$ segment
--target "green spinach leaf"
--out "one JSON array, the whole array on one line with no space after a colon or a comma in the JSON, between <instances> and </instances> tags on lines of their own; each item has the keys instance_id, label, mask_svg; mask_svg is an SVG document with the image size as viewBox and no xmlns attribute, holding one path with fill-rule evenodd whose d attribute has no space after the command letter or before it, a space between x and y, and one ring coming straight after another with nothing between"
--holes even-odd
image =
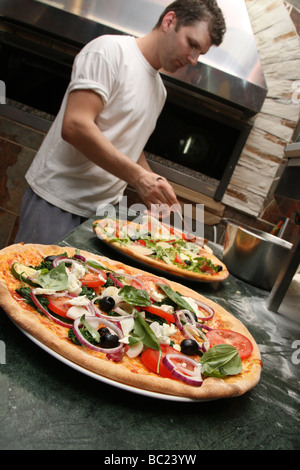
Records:
<instances>
[{"instance_id":1,"label":"green spinach leaf","mask_svg":"<svg viewBox=\"0 0 300 470\"><path fill-rule=\"evenodd\" d=\"M177 292L176 292L166 285L158 283L157 285L161 288L168 297L180 307L184 309L186 309L194 313L196 313L189 303Z\"/></svg>"},{"instance_id":2,"label":"green spinach leaf","mask_svg":"<svg viewBox=\"0 0 300 470\"><path fill-rule=\"evenodd\" d=\"M146 346L156 350L160 352L160 346L154 333L149 326L145 320L139 312L137 312L137 316L136 316L134 328L133 332L134 338L138 339L138 340L143 342Z\"/></svg>"},{"instance_id":3,"label":"green spinach leaf","mask_svg":"<svg viewBox=\"0 0 300 470\"><path fill-rule=\"evenodd\" d=\"M125 286L120 289L119 294L124 300L126 302L131 305L144 307L152 305L148 294L145 290L141 289L138 289L132 286Z\"/></svg>"},{"instance_id":4,"label":"green spinach leaf","mask_svg":"<svg viewBox=\"0 0 300 470\"><path fill-rule=\"evenodd\" d=\"M202 366L202 372L203 376L209 377L213 377L222 378L228 375L235 375L239 374L242 370L242 364L241 359L238 352L236 348L228 344L218 344L209 349L205 352L201 358L200 362Z\"/></svg>"},{"instance_id":5,"label":"green spinach leaf","mask_svg":"<svg viewBox=\"0 0 300 470\"><path fill-rule=\"evenodd\" d=\"M40 286L44 289L50 289L55 291L59 291L67 289L68 285L68 276L65 267L65 263L63 262L56 267L45 273L40 274L38 282Z\"/></svg>"}]
</instances>

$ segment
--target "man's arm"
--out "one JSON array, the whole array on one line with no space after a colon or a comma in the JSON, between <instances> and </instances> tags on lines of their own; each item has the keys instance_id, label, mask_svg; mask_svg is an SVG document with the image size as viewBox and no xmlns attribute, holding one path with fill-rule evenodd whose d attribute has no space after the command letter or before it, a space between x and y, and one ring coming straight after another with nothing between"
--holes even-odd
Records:
<instances>
[{"instance_id":1,"label":"man's arm","mask_svg":"<svg viewBox=\"0 0 300 470\"><path fill-rule=\"evenodd\" d=\"M95 122L96 119L103 109L104 105L100 96L91 90L77 90L70 93L68 99L62 129L62 138L76 148L90 160L100 167L131 185L136 191L148 208L150 208L151 204L165 204L172 205L178 203L176 196L171 186L166 179L151 171L143 153L137 163L134 162L127 156L114 147L99 129Z\"/></svg>"}]
</instances>

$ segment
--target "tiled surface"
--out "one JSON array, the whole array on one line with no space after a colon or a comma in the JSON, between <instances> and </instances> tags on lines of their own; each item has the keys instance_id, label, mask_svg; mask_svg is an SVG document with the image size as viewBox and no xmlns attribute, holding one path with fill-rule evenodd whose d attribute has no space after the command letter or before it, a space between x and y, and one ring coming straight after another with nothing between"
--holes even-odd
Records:
<instances>
[{"instance_id":1,"label":"tiled surface","mask_svg":"<svg viewBox=\"0 0 300 470\"><path fill-rule=\"evenodd\" d=\"M42 141L44 134L26 126L13 121L0 115L0 219L0 249L12 243L16 234L18 223L18 217L23 193L26 186L26 182L24 176L32 160Z\"/></svg>"}]
</instances>

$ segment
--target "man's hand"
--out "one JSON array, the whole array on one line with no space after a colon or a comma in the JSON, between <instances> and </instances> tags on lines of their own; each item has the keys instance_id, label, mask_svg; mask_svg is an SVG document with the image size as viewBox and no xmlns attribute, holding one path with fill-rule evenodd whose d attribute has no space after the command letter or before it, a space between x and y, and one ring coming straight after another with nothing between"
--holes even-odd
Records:
<instances>
[{"instance_id":1,"label":"man's hand","mask_svg":"<svg viewBox=\"0 0 300 470\"><path fill-rule=\"evenodd\" d=\"M179 205L177 198L172 187L165 178L155 173L151 172L145 171L142 177L138 180L136 182L134 186L139 196L148 208L151 209L151 205L158 205L160 206L165 205L172 206Z\"/></svg>"}]
</instances>

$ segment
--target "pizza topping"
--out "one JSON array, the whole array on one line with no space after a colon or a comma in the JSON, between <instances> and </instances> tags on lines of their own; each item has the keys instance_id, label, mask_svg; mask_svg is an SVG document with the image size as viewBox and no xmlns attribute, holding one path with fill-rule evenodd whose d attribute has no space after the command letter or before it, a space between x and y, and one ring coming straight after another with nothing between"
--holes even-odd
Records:
<instances>
[{"instance_id":1,"label":"pizza topping","mask_svg":"<svg viewBox=\"0 0 300 470\"><path fill-rule=\"evenodd\" d=\"M12 264L11 270L13 275L18 279L23 282L27 282L30 285L35 286L39 285L37 283L41 271L25 265L21 263L17 262L16 262Z\"/></svg>"},{"instance_id":2,"label":"pizza topping","mask_svg":"<svg viewBox=\"0 0 300 470\"><path fill-rule=\"evenodd\" d=\"M202 385L203 381L201 373L201 366L198 362L193 359L189 357L178 354L167 354L162 361L166 368L170 371L174 378L178 379L185 383L189 385L198 386Z\"/></svg>"},{"instance_id":3,"label":"pizza topping","mask_svg":"<svg viewBox=\"0 0 300 470\"><path fill-rule=\"evenodd\" d=\"M198 300L194 299L193 300L199 309L196 310L197 318L198 320L203 321L207 321L212 319L214 315L214 309L206 304Z\"/></svg>"},{"instance_id":4,"label":"pizza topping","mask_svg":"<svg viewBox=\"0 0 300 470\"><path fill-rule=\"evenodd\" d=\"M82 317L77 319L73 322L72 328L75 335L79 342L85 346L97 352L115 354L123 352L125 346L118 341L123 337L122 331L113 323L105 319L93 316ZM99 325L107 327L109 334L102 331L102 335L98 331ZM83 333L84 328L90 333L93 342L89 341ZM116 335L117 339L111 337Z\"/></svg>"},{"instance_id":5,"label":"pizza topping","mask_svg":"<svg viewBox=\"0 0 300 470\"><path fill-rule=\"evenodd\" d=\"M181 352L186 355L191 356L198 354L199 348L198 344L195 340L191 339L184 339L180 344Z\"/></svg>"},{"instance_id":6,"label":"pizza topping","mask_svg":"<svg viewBox=\"0 0 300 470\"><path fill-rule=\"evenodd\" d=\"M160 350L149 347L143 351L141 355L141 359L144 365L151 371L158 374L162 377L168 378L175 379L173 375L163 363L163 359L167 353L178 353L175 349L169 345L161 345Z\"/></svg>"},{"instance_id":7,"label":"pizza topping","mask_svg":"<svg viewBox=\"0 0 300 470\"><path fill-rule=\"evenodd\" d=\"M65 321L59 319L53 315L44 307L38 299L33 290L31 290L30 295L32 301L39 311L45 315L56 323L62 326L69 327L70 327L70 324Z\"/></svg>"},{"instance_id":8,"label":"pizza topping","mask_svg":"<svg viewBox=\"0 0 300 470\"><path fill-rule=\"evenodd\" d=\"M170 307L168 306L163 306L159 307L154 305L150 305L150 306L143 307L143 310L157 316L162 318L166 320L169 324L175 323L175 319L174 315L165 307Z\"/></svg>"},{"instance_id":9,"label":"pizza topping","mask_svg":"<svg viewBox=\"0 0 300 470\"><path fill-rule=\"evenodd\" d=\"M234 346L240 355L241 359L245 359L250 356L253 350L253 346L250 340L245 336L237 332L231 330L225 329L212 329L206 335L212 347L213 346L223 344Z\"/></svg>"},{"instance_id":10,"label":"pizza topping","mask_svg":"<svg viewBox=\"0 0 300 470\"><path fill-rule=\"evenodd\" d=\"M107 312L113 309L114 308L116 303L113 297L109 296L103 296L105 297L101 297L99 302L99 306L102 311Z\"/></svg>"},{"instance_id":11,"label":"pizza topping","mask_svg":"<svg viewBox=\"0 0 300 470\"><path fill-rule=\"evenodd\" d=\"M223 265L213 263L208 254L213 254L212 250L204 244L204 239L197 237L189 237L184 232L163 224L155 218L149 216L145 216L140 224L133 222L116 220L109 218L95 221L93 225L95 231L100 238L108 239L112 243L116 243L124 247L129 247L133 254L158 261L164 264L202 275L217 276L223 269ZM116 230L116 227L122 227L120 228Z\"/></svg>"},{"instance_id":12,"label":"pizza topping","mask_svg":"<svg viewBox=\"0 0 300 470\"><path fill-rule=\"evenodd\" d=\"M204 323L213 318L214 310L208 305L195 299L182 295L171 288L167 281L152 275L139 275L133 276L124 272L116 272L106 268L95 261L87 260L78 253L72 258L62 255L47 260L47 269L41 262L40 269L30 268L29 276L24 282L28 283L29 277L36 279L39 287L20 288L16 291L28 290L30 299L39 311L61 326L68 327L70 339L76 338L76 343L98 352L105 354L108 359L119 362L126 353L131 358L140 356L145 365L162 376L182 381L191 385L200 386L203 381L202 376L221 374L238 370L236 357L234 351L243 358L251 354L252 343L246 338L246 342L236 335L228 335L225 330L213 330ZM232 349L224 351L222 342L230 343ZM201 355L200 363L190 356ZM232 366L226 367L226 357ZM25 265L18 273L26 272ZM213 350L214 354L206 355ZM204 365L202 373L202 357Z\"/></svg>"},{"instance_id":13,"label":"pizza topping","mask_svg":"<svg viewBox=\"0 0 300 470\"><path fill-rule=\"evenodd\" d=\"M170 336L172 336L176 333L176 329L174 325L172 324L169 325L165 323L161 325L157 322L152 322L150 326L150 327L154 333L157 339L160 344L170 344L171 341Z\"/></svg>"},{"instance_id":14,"label":"pizza topping","mask_svg":"<svg viewBox=\"0 0 300 470\"><path fill-rule=\"evenodd\" d=\"M204 377L213 377L222 378L228 375L236 375L242 372L242 364L240 356L236 348L231 345L227 344L219 344L209 349L202 357L200 361L202 368L202 373Z\"/></svg>"}]
</instances>

